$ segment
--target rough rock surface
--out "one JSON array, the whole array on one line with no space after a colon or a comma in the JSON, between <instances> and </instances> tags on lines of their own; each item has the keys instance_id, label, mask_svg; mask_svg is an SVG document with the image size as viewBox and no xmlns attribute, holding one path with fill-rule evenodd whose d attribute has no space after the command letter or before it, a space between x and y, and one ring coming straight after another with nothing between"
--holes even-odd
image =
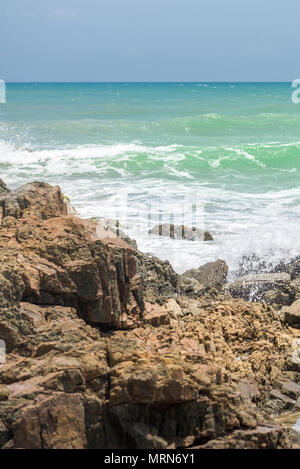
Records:
<instances>
[{"instance_id":1,"label":"rough rock surface","mask_svg":"<svg viewBox=\"0 0 300 469\"><path fill-rule=\"evenodd\" d=\"M194 241L197 240L209 241L213 240L213 236L208 231L204 231L197 228L191 228L184 225L177 225L165 223L163 224L156 225L147 232L151 235L159 236L168 237L176 239L182 239Z\"/></svg>"},{"instance_id":2,"label":"rough rock surface","mask_svg":"<svg viewBox=\"0 0 300 469\"><path fill-rule=\"evenodd\" d=\"M128 314L138 317L144 306L139 292L136 259L130 246L119 238L98 239L96 235L96 223L67 215L66 208L59 188L40 183L32 183L10 193L6 199L2 199L3 212L0 230L0 254L1 258L0 275L0 303L4 306L12 306L23 299L32 303L67 306L74 306L86 321L97 324L118 325L127 321Z\"/></svg>"},{"instance_id":3,"label":"rough rock surface","mask_svg":"<svg viewBox=\"0 0 300 469\"><path fill-rule=\"evenodd\" d=\"M151 303L162 302L171 297L174 297L180 291L180 277L173 269L171 265L168 261L163 261L155 257L151 257L137 251L135 255L137 262L137 271L142 280L144 298Z\"/></svg>"},{"instance_id":4,"label":"rough rock surface","mask_svg":"<svg viewBox=\"0 0 300 469\"><path fill-rule=\"evenodd\" d=\"M233 282L228 284L227 289L232 295L234 297L252 301L264 301L270 304L291 305L295 298L296 292L294 287L291 282L291 276L287 273L265 273L261 274L251 274L238 278Z\"/></svg>"},{"instance_id":5,"label":"rough rock surface","mask_svg":"<svg viewBox=\"0 0 300 469\"><path fill-rule=\"evenodd\" d=\"M298 328L300 328L300 301L299 299L296 301L290 306L286 309L284 313L285 317L285 321L292 326Z\"/></svg>"},{"instance_id":6,"label":"rough rock surface","mask_svg":"<svg viewBox=\"0 0 300 469\"><path fill-rule=\"evenodd\" d=\"M197 269L191 269L182 274L182 278L190 278L194 279L200 283L204 288L210 287L214 287L219 289L225 285L228 271L228 267L225 261L221 260L216 260L218 261L208 263L202 266Z\"/></svg>"},{"instance_id":7,"label":"rough rock surface","mask_svg":"<svg viewBox=\"0 0 300 469\"><path fill-rule=\"evenodd\" d=\"M292 401L294 409L298 398L300 377L299 340L280 319L279 315L268 305L248 302L214 291L199 292L195 297L182 294L179 277L168 263L146 256L119 239L97 239L95 224L66 214L60 190L44 184L36 183L6 194L2 200L3 214L0 229L0 337L7 345L6 363L0 364L0 448L106 448L110 449L137 448L296 448L300 446L297 433L277 423L272 418L282 411L272 397L277 389Z\"/></svg>"}]
</instances>

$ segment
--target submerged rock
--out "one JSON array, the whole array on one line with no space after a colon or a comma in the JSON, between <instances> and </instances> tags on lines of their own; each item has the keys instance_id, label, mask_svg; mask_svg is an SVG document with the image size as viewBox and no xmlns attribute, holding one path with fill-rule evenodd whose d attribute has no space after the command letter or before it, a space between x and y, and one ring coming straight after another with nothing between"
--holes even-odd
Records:
<instances>
[{"instance_id":1,"label":"submerged rock","mask_svg":"<svg viewBox=\"0 0 300 469\"><path fill-rule=\"evenodd\" d=\"M148 233L151 235L167 237L178 239L184 239L193 241L198 240L210 241L213 240L213 236L208 231L204 231L197 228L191 228L184 225L175 225L166 223L164 224L155 225L152 229L150 229Z\"/></svg>"}]
</instances>

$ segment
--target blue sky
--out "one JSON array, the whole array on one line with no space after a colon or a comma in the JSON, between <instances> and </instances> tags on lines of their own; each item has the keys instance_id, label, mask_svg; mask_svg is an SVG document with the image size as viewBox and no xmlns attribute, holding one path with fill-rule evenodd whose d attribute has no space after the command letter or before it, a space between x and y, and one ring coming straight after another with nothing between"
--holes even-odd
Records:
<instances>
[{"instance_id":1,"label":"blue sky","mask_svg":"<svg viewBox=\"0 0 300 469\"><path fill-rule=\"evenodd\" d=\"M109 0L0 0L0 77L8 81L289 81L300 76L299 46L300 30L300 2L295 0Z\"/></svg>"}]
</instances>

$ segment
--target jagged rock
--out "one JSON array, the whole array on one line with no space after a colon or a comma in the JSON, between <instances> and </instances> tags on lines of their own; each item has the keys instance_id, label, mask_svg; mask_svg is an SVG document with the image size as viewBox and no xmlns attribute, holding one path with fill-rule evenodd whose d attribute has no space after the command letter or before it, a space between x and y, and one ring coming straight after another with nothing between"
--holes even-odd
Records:
<instances>
[{"instance_id":1,"label":"jagged rock","mask_svg":"<svg viewBox=\"0 0 300 469\"><path fill-rule=\"evenodd\" d=\"M152 305L146 302L145 306L145 310L144 319L145 323L150 324L153 326L157 326L166 325L170 324L170 317L167 310L164 306Z\"/></svg>"},{"instance_id":2,"label":"jagged rock","mask_svg":"<svg viewBox=\"0 0 300 469\"><path fill-rule=\"evenodd\" d=\"M265 301L271 304L278 301L282 302L283 300L285 305L290 305L293 301L295 297L295 290L291 284L291 279L288 273L268 273L264 274L248 275L237 279L232 283L228 284L227 288L233 297L253 301Z\"/></svg>"},{"instance_id":3,"label":"jagged rock","mask_svg":"<svg viewBox=\"0 0 300 469\"><path fill-rule=\"evenodd\" d=\"M137 251L135 254L138 264L138 272L141 276L143 280L143 291L145 300L151 303L164 303L166 299L173 297L180 291L180 277L174 270L168 261L163 261L155 257L148 257L147 255Z\"/></svg>"},{"instance_id":4,"label":"jagged rock","mask_svg":"<svg viewBox=\"0 0 300 469\"><path fill-rule=\"evenodd\" d=\"M0 196L1 200L2 198L7 196L8 195L10 191L3 180L0 177Z\"/></svg>"},{"instance_id":5,"label":"jagged rock","mask_svg":"<svg viewBox=\"0 0 300 469\"><path fill-rule=\"evenodd\" d=\"M300 385L291 381L286 381L288 382L283 382L282 385L281 389L284 394L292 399L297 400L300 396Z\"/></svg>"},{"instance_id":6,"label":"jagged rock","mask_svg":"<svg viewBox=\"0 0 300 469\"><path fill-rule=\"evenodd\" d=\"M2 448L9 439L9 433L7 429L1 421L0 419L0 448Z\"/></svg>"},{"instance_id":7,"label":"jagged rock","mask_svg":"<svg viewBox=\"0 0 300 469\"><path fill-rule=\"evenodd\" d=\"M223 287L226 282L227 275L228 271L228 267L225 261L221 260L216 260L218 261L208 263L202 266L197 269L191 269L182 274L182 277L186 283L185 279L188 278L194 279L200 283L204 288L211 287L219 288Z\"/></svg>"},{"instance_id":8,"label":"jagged rock","mask_svg":"<svg viewBox=\"0 0 300 469\"><path fill-rule=\"evenodd\" d=\"M84 447L129 448L154 448L181 447L205 438L213 439L240 427L256 428L256 410L247 404L249 397L241 394L241 388L230 383L232 376L244 382L252 374L258 384L251 392L259 402L264 395L256 389L274 376L279 373L285 359L278 352L284 350L285 338L281 335L281 324L272 311L257 304L246 304L242 300L232 301L181 300L182 307L173 299L169 299L165 307L156 307L160 314L165 310L173 313L170 320L148 325L129 331L115 331L102 338L99 331L91 328L78 318L74 309L60 306L41 306L21 302L18 333L13 353L8 355L6 364L0 365L0 382L5 383L9 391L8 399L0 403L0 419L13 437L12 447L31 448L80 448ZM234 357L246 354L248 359L240 361ZM153 312L154 306L146 304L146 311ZM270 375L270 361L274 366ZM175 424L180 421L180 431Z\"/></svg>"},{"instance_id":9,"label":"jagged rock","mask_svg":"<svg viewBox=\"0 0 300 469\"><path fill-rule=\"evenodd\" d=\"M295 430L285 429L279 426L270 426L272 425L264 426L261 425L256 428L251 430L237 430L230 434L216 440L213 440L199 447L192 447L191 450L196 449L267 449L265 448L274 449L284 449L291 448L298 449L298 435Z\"/></svg>"},{"instance_id":10,"label":"jagged rock","mask_svg":"<svg viewBox=\"0 0 300 469\"><path fill-rule=\"evenodd\" d=\"M76 394L70 395L63 394L43 399L42 396L39 403L34 406L28 406L21 410L18 420L14 424L13 428L14 440L14 448L33 449L81 449L85 448L87 443L86 439L84 413L84 408L81 396Z\"/></svg>"},{"instance_id":11,"label":"jagged rock","mask_svg":"<svg viewBox=\"0 0 300 469\"><path fill-rule=\"evenodd\" d=\"M0 296L0 304L7 307L19 303L22 299L33 303L69 306L74 306L82 317L88 321L95 323L120 326L123 314L140 314L143 308L141 285L139 291L137 281L134 285L134 293L130 288L131 280L136 276L137 264L131 248L119 238L111 240L99 240L96 235L96 224L87 220L80 220L72 216L57 216L42 220L35 215L35 207L33 203L30 207L31 213L19 220L17 224L7 225L3 219L0 231L0 285L2 289ZM53 211L57 204L57 190L48 192L49 203L46 209L42 208L43 213L54 215ZM36 210L40 213L41 208L39 204ZM52 195L55 199L51 205Z\"/></svg>"},{"instance_id":12,"label":"jagged rock","mask_svg":"<svg viewBox=\"0 0 300 469\"><path fill-rule=\"evenodd\" d=\"M193 447L217 447L290 448L299 446L298 436L275 424L263 404L282 376L283 371L289 373L279 392L298 395L299 345L273 309L264 304L246 302L209 288L186 293L180 278L168 263L138 252L119 238L97 237L96 223L61 213L59 190L46 185L34 185L5 196L2 207L5 214L0 227L0 338L6 342L6 361L0 365L0 448L56 448L159 449Z\"/></svg>"},{"instance_id":13,"label":"jagged rock","mask_svg":"<svg viewBox=\"0 0 300 469\"><path fill-rule=\"evenodd\" d=\"M292 261L288 264L288 270L291 276L292 280L296 279L296 278L300 277L300 258L298 257Z\"/></svg>"},{"instance_id":14,"label":"jagged rock","mask_svg":"<svg viewBox=\"0 0 300 469\"><path fill-rule=\"evenodd\" d=\"M117 220L107 219L98 219L97 232L98 235L101 239L101 236L107 237L107 232L111 232L112 233L112 237L116 237L117 236L124 240L126 243L134 249L137 250L137 244L136 240L130 238L124 230L119 227L119 224Z\"/></svg>"},{"instance_id":15,"label":"jagged rock","mask_svg":"<svg viewBox=\"0 0 300 469\"><path fill-rule=\"evenodd\" d=\"M147 232L151 235L167 237L178 239L184 239L193 241L198 240L210 241L213 240L213 236L207 231L204 231L197 228L191 228L184 225L174 225L166 223L162 224L156 225L151 229Z\"/></svg>"},{"instance_id":16,"label":"jagged rock","mask_svg":"<svg viewBox=\"0 0 300 469\"><path fill-rule=\"evenodd\" d=\"M296 372L300 372L300 339L298 338L291 341L291 345L288 351L287 361L286 362L286 366L287 370Z\"/></svg>"},{"instance_id":17,"label":"jagged rock","mask_svg":"<svg viewBox=\"0 0 300 469\"><path fill-rule=\"evenodd\" d=\"M67 207L64 201L60 188L57 186L53 187L48 184L40 182L33 182L25 185L14 191L8 193L6 197L1 199L0 203L1 203L3 214L3 218L10 216L16 218L20 218L31 213L33 213L43 219L45 219L62 215L67 215Z\"/></svg>"},{"instance_id":18,"label":"jagged rock","mask_svg":"<svg viewBox=\"0 0 300 469\"><path fill-rule=\"evenodd\" d=\"M279 390L277 389L272 389L270 393L270 397L271 399L280 401L282 404L281 409L279 410L284 411L290 409L294 407L296 403L296 401L285 395Z\"/></svg>"},{"instance_id":19,"label":"jagged rock","mask_svg":"<svg viewBox=\"0 0 300 469\"><path fill-rule=\"evenodd\" d=\"M293 327L300 328L300 300L297 300L290 306L285 310L284 317L286 322Z\"/></svg>"},{"instance_id":20,"label":"jagged rock","mask_svg":"<svg viewBox=\"0 0 300 469\"><path fill-rule=\"evenodd\" d=\"M249 381L250 380L244 380L240 382L239 381L238 386L239 390L245 399L249 399L251 401L255 402L260 396L260 392L257 383Z\"/></svg>"},{"instance_id":21,"label":"jagged rock","mask_svg":"<svg viewBox=\"0 0 300 469\"><path fill-rule=\"evenodd\" d=\"M0 385L0 401L3 401L8 399L9 395L9 390L7 386L5 385Z\"/></svg>"},{"instance_id":22,"label":"jagged rock","mask_svg":"<svg viewBox=\"0 0 300 469\"><path fill-rule=\"evenodd\" d=\"M261 300L274 307L274 309L280 310L283 306L288 305L292 302L295 297L295 291L292 285L286 289L282 290L270 290L263 294L261 298Z\"/></svg>"},{"instance_id":23,"label":"jagged rock","mask_svg":"<svg viewBox=\"0 0 300 469\"><path fill-rule=\"evenodd\" d=\"M299 277L291 281L291 285L295 290L295 300L300 299L300 279Z\"/></svg>"},{"instance_id":24,"label":"jagged rock","mask_svg":"<svg viewBox=\"0 0 300 469\"><path fill-rule=\"evenodd\" d=\"M192 297L197 297L201 296L204 292L205 290L205 286L199 283L196 279L183 276L181 276L180 283L180 291L182 295L184 295Z\"/></svg>"}]
</instances>

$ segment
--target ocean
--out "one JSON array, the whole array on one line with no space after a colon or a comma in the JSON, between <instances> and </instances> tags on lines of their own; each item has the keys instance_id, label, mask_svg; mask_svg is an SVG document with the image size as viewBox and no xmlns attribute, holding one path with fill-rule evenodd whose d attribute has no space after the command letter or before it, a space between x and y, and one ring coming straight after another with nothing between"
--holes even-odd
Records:
<instances>
[{"instance_id":1,"label":"ocean","mask_svg":"<svg viewBox=\"0 0 300 469\"><path fill-rule=\"evenodd\" d=\"M273 267L281 260L286 261L300 254L299 222L300 218L300 106L291 102L291 83L36 83L7 84L7 104L0 104L0 175L11 188L35 180L40 180L60 186L82 218L93 217L120 218L121 224L136 241L141 250L169 260L178 273L219 258L227 262L233 276L244 256L256 256L265 259ZM214 241L194 241L148 236L148 229L160 220L190 225L195 223L192 213L196 205L199 216L195 222L213 235Z\"/></svg>"}]
</instances>

